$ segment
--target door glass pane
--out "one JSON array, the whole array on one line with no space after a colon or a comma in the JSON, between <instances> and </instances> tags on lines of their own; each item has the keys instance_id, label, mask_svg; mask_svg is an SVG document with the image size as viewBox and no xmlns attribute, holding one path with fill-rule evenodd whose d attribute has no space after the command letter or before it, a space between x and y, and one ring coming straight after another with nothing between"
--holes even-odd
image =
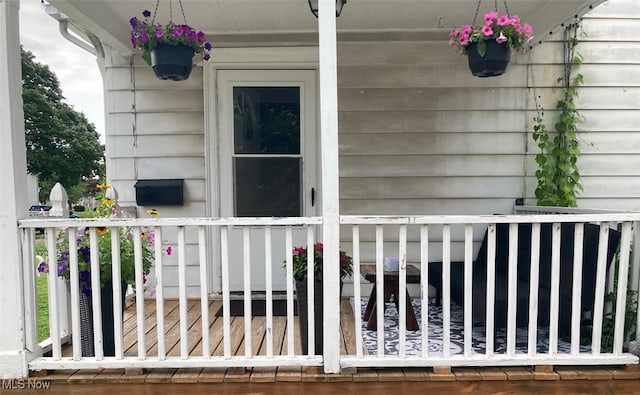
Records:
<instances>
[{"instance_id":1,"label":"door glass pane","mask_svg":"<svg viewBox=\"0 0 640 395\"><path fill-rule=\"evenodd\" d=\"M234 162L234 168L236 216L241 217L250 217L273 216L277 217L296 216L301 216L301 193L300 189L301 181L301 157L279 157L235 157Z\"/></svg>"},{"instance_id":2,"label":"door glass pane","mask_svg":"<svg viewBox=\"0 0 640 395\"><path fill-rule=\"evenodd\" d=\"M236 154L300 154L300 87L233 87L234 105L234 149Z\"/></svg>"}]
</instances>

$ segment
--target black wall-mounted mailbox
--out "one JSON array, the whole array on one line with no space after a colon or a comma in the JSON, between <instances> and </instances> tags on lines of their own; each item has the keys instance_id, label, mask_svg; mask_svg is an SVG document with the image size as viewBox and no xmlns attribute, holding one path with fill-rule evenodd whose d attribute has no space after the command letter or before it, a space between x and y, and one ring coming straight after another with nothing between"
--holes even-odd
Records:
<instances>
[{"instance_id":1,"label":"black wall-mounted mailbox","mask_svg":"<svg viewBox=\"0 0 640 395\"><path fill-rule=\"evenodd\" d=\"M156 205L160 206L167 205L183 205L184 203L183 193L184 187L184 179L161 179L159 180L138 180L134 186L136 190L136 202L138 206L151 206Z\"/></svg>"}]
</instances>

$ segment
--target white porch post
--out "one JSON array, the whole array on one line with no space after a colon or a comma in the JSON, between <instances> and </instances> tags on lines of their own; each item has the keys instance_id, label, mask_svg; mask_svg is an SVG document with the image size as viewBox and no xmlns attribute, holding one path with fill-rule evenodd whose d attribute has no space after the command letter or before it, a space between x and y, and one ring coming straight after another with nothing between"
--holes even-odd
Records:
<instances>
[{"instance_id":1,"label":"white porch post","mask_svg":"<svg viewBox=\"0 0 640 395\"><path fill-rule=\"evenodd\" d=\"M19 41L19 1L11 0L0 0L0 184L2 188L0 195L0 322L0 378L17 378L27 376L28 355L25 344L25 314L23 294L23 272L20 237L17 227L17 221L26 215L27 190L26 185L26 158L25 139L21 92L21 60Z\"/></svg>"},{"instance_id":2,"label":"white porch post","mask_svg":"<svg viewBox=\"0 0 640 395\"><path fill-rule=\"evenodd\" d=\"M339 229L338 132L337 83L337 65L335 0L320 0L318 21L319 41L320 108L321 120L322 195L323 237L324 248L323 285L324 289L323 296L324 311L323 323L324 327L323 336L324 367L325 373L340 373L339 359L340 349L339 345L340 313Z\"/></svg>"}]
</instances>

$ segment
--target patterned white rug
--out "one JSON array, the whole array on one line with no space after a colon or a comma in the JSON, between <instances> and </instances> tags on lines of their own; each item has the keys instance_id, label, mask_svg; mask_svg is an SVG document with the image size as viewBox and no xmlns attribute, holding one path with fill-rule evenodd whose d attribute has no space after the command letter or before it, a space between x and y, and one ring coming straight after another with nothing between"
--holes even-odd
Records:
<instances>
[{"instance_id":1,"label":"patterned white rug","mask_svg":"<svg viewBox=\"0 0 640 395\"><path fill-rule=\"evenodd\" d=\"M429 303L428 330L429 354L435 356L441 356L443 345L443 330L442 307L430 298ZM398 355L399 330L397 309L393 303L387 303L384 319L384 351L385 355ZM452 304L451 310L450 355L463 354L464 346L463 309L459 306ZM417 331L406 331L406 356L420 356L422 352L422 333L422 327ZM362 321L362 331L365 353L372 355L377 354L377 346L378 332L366 329L367 322ZM474 326L472 336L472 352L484 354L486 349L485 326ZM524 328L516 328L516 353L527 353L528 339L528 330ZM541 327L537 334L538 339L537 353L547 353L549 349L548 340L548 330ZM506 332L503 328L496 331L495 353L506 353ZM421 310L420 299L412 297L412 303L419 325L421 325ZM570 343L560 340L558 346L558 353L570 353ZM362 298L360 305L360 317L363 315L369 298ZM590 349L582 347L582 352ZM351 298L352 306L355 299Z\"/></svg>"}]
</instances>

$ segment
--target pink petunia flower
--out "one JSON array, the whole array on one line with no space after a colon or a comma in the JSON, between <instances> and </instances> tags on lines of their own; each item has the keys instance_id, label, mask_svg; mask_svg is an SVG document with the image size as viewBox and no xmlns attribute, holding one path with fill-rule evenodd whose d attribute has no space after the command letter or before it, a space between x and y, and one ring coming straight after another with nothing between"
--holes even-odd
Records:
<instances>
[{"instance_id":1,"label":"pink petunia flower","mask_svg":"<svg viewBox=\"0 0 640 395\"><path fill-rule=\"evenodd\" d=\"M510 19L511 20L508 15L504 15L500 17L499 17L497 21L497 25L500 26L504 26L510 23Z\"/></svg>"},{"instance_id":2,"label":"pink petunia flower","mask_svg":"<svg viewBox=\"0 0 640 395\"><path fill-rule=\"evenodd\" d=\"M502 32L501 32L499 36L496 38L496 42L499 44L501 44L507 41L508 40L507 37L504 36Z\"/></svg>"},{"instance_id":3,"label":"pink petunia flower","mask_svg":"<svg viewBox=\"0 0 640 395\"><path fill-rule=\"evenodd\" d=\"M172 253L172 247L170 246L168 247L167 247L166 251L167 255L171 255Z\"/></svg>"},{"instance_id":4,"label":"pink petunia flower","mask_svg":"<svg viewBox=\"0 0 640 395\"><path fill-rule=\"evenodd\" d=\"M532 37L533 35L533 31L532 27L528 24L525 23L523 29L527 37Z\"/></svg>"},{"instance_id":5,"label":"pink petunia flower","mask_svg":"<svg viewBox=\"0 0 640 395\"><path fill-rule=\"evenodd\" d=\"M467 35L462 35L459 40L459 44L463 46L467 46L465 45L469 44L469 36Z\"/></svg>"},{"instance_id":6,"label":"pink petunia flower","mask_svg":"<svg viewBox=\"0 0 640 395\"><path fill-rule=\"evenodd\" d=\"M484 17L485 18L485 22L489 23L493 21L494 19L498 18L498 14L499 15L497 11L493 11L486 13Z\"/></svg>"},{"instance_id":7,"label":"pink petunia flower","mask_svg":"<svg viewBox=\"0 0 640 395\"><path fill-rule=\"evenodd\" d=\"M481 31L485 36L489 37L493 35L494 33L493 29L488 25L486 25L482 27Z\"/></svg>"}]
</instances>

